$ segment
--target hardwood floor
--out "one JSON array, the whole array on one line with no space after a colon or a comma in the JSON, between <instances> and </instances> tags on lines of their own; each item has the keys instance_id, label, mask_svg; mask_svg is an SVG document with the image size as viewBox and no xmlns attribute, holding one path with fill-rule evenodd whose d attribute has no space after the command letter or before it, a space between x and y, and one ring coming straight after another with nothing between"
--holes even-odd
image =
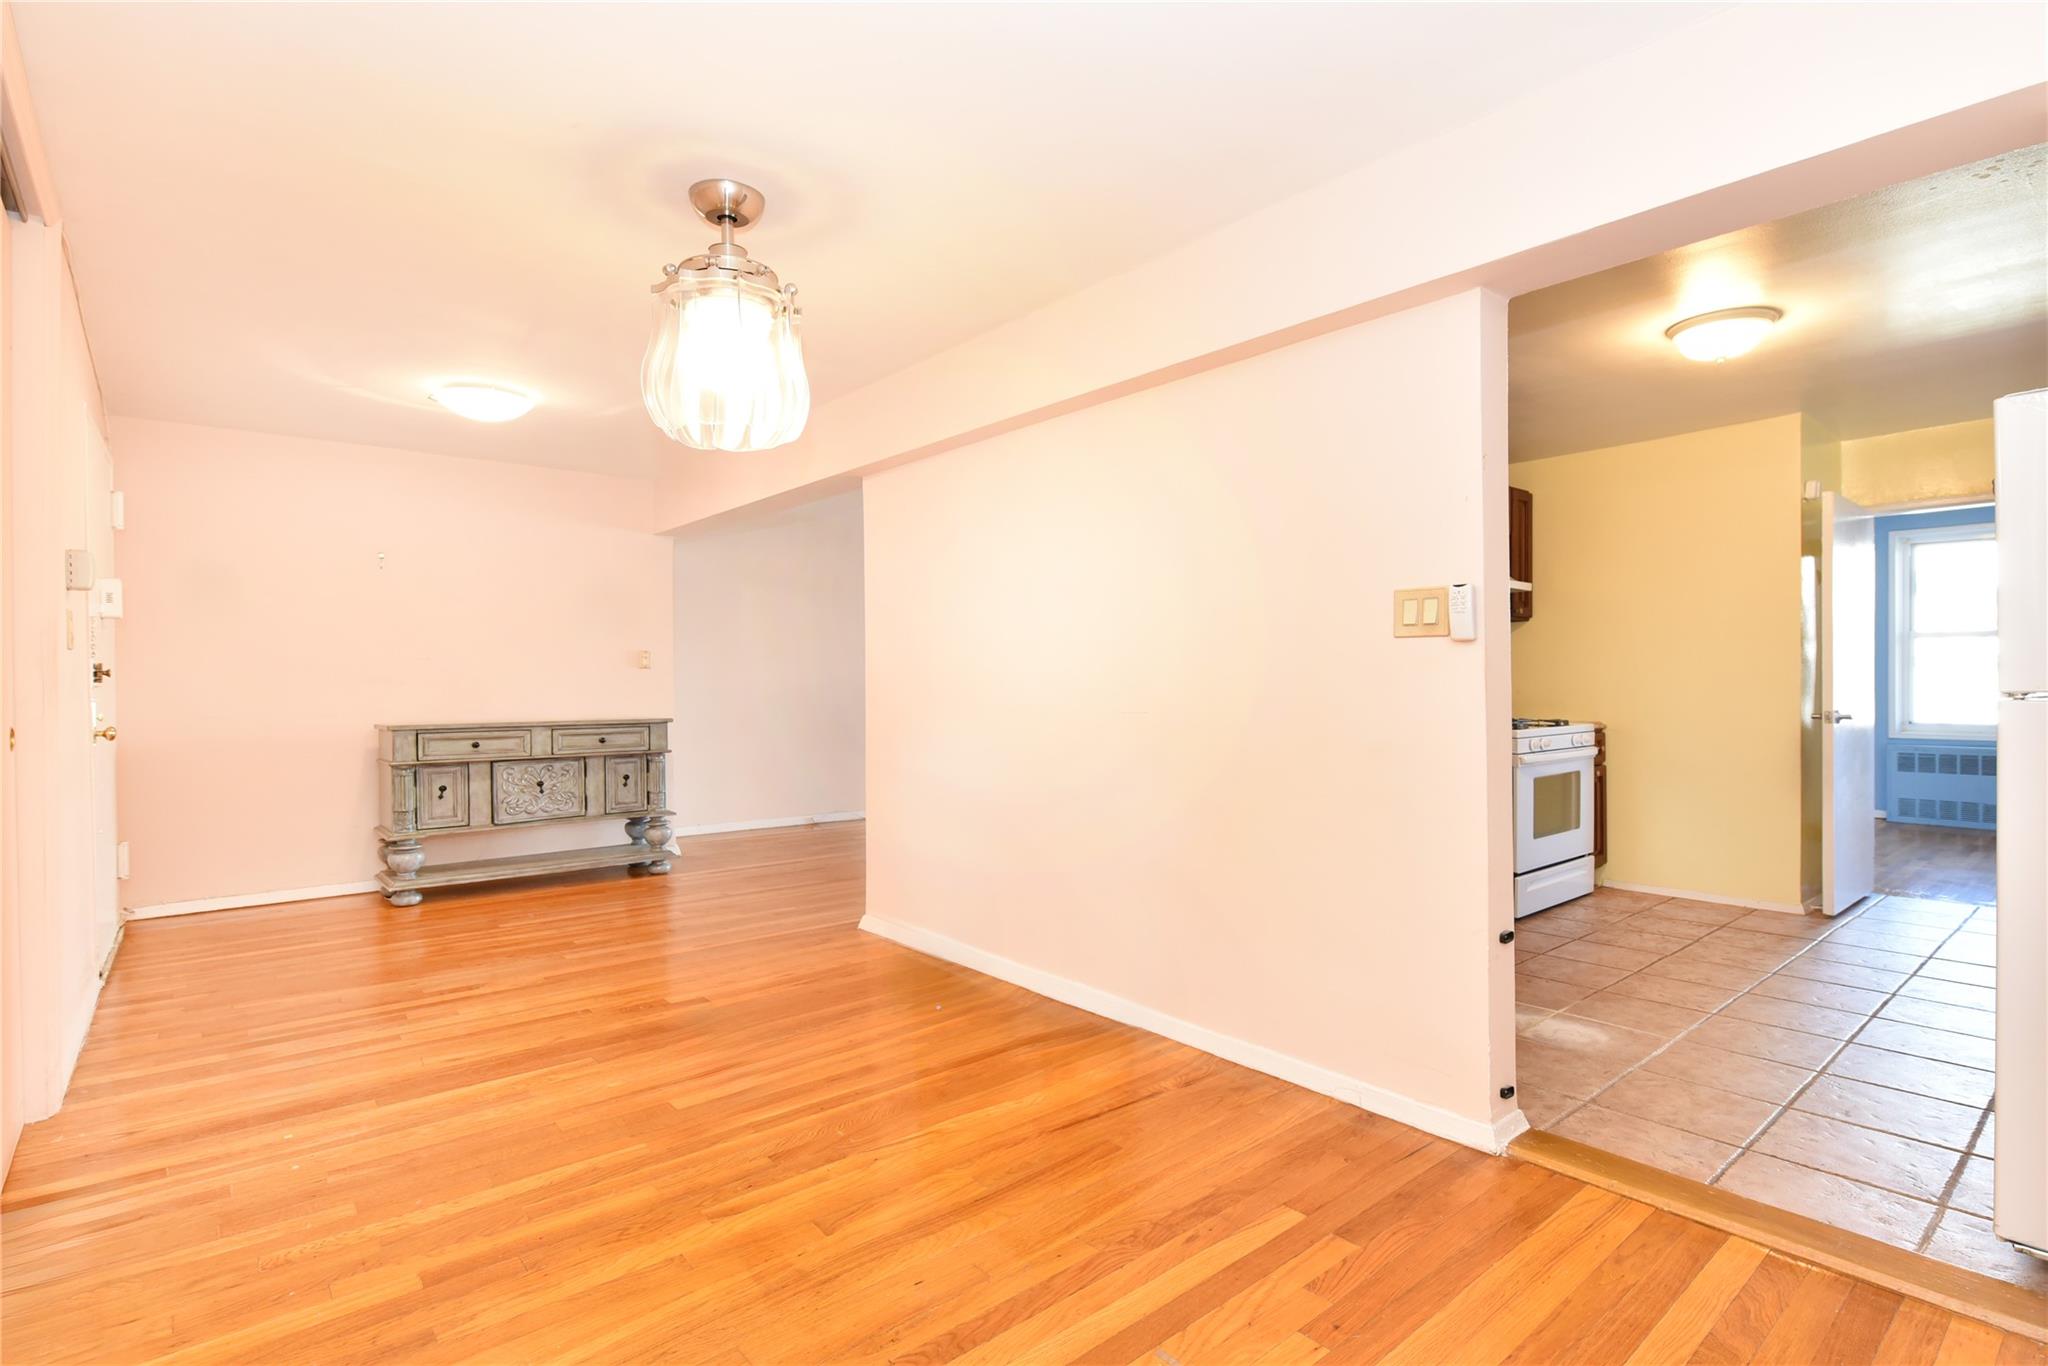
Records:
<instances>
[{"instance_id":1,"label":"hardwood floor","mask_svg":"<svg viewBox=\"0 0 2048 1366\"><path fill-rule=\"evenodd\" d=\"M1996 836L1991 832L1876 820L1874 883L1879 891L1986 904L1996 902Z\"/></svg>"},{"instance_id":2,"label":"hardwood floor","mask_svg":"<svg viewBox=\"0 0 2048 1366\"><path fill-rule=\"evenodd\" d=\"M368 897L133 924L62 1114L28 1130L4 1193L3 1351L6 1362L247 1361L1151 1362L2042 1362L2030 1343L1522 1162L1481 1154L861 934L862 829L845 825L694 839L667 880L598 875L573 882L439 894L411 912Z\"/></svg>"}]
</instances>

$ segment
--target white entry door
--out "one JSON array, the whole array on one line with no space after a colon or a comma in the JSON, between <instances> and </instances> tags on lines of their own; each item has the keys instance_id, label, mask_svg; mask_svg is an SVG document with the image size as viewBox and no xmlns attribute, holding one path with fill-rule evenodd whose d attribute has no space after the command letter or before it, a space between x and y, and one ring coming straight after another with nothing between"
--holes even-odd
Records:
<instances>
[{"instance_id":1,"label":"white entry door","mask_svg":"<svg viewBox=\"0 0 2048 1366\"><path fill-rule=\"evenodd\" d=\"M115 670L117 618L99 615L98 593L93 593L87 610L89 714L94 736L91 746L91 907L93 963L103 977L109 968L120 926L117 857L116 747L117 719ZM109 450L89 412L80 411L86 458L86 538L96 580L114 578L114 530L112 524L113 465Z\"/></svg>"},{"instance_id":2,"label":"white entry door","mask_svg":"<svg viewBox=\"0 0 2048 1366\"><path fill-rule=\"evenodd\" d=\"M1871 894L1874 885L1875 825L1875 618L1877 601L1874 528L1870 513L1836 493L1822 493L1822 532L1819 577L1819 637L1816 720L1820 726L1822 776L1828 787L1822 798L1822 912L1836 915Z\"/></svg>"}]
</instances>

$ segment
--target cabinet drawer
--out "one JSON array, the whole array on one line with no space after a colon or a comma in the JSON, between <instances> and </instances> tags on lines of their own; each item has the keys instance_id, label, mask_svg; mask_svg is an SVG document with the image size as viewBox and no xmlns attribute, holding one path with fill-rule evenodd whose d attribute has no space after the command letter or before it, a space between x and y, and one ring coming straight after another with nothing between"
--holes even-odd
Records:
<instances>
[{"instance_id":1,"label":"cabinet drawer","mask_svg":"<svg viewBox=\"0 0 2048 1366\"><path fill-rule=\"evenodd\" d=\"M418 737L418 755L421 760L480 759L527 756L532 753L532 731L512 730L496 732L472 731L421 731Z\"/></svg>"},{"instance_id":2,"label":"cabinet drawer","mask_svg":"<svg viewBox=\"0 0 2048 1366\"><path fill-rule=\"evenodd\" d=\"M468 822L467 769L459 765L420 768L414 770L417 823L421 829L460 827Z\"/></svg>"},{"instance_id":3,"label":"cabinet drawer","mask_svg":"<svg viewBox=\"0 0 2048 1366\"><path fill-rule=\"evenodd\" d=\"M604 764L605 814L631 813L647 809L645 758L637 756L607 758Z\"/></svg>"},{"instance_id":4,"label":"cabinet drawer","mask_svg":"<svg viewBox=\"0 0 2048 1366\"><path fill-rule=\"evenodd\" d=\"M499 825L577 817L586 814L584 764L578 760L501 762L492 764L492 819Z\"/></svg>"},{"instance_id":5,"label":"cabinet drawer","mask_svg":"<svg viewBox=\"0 0 2048 1366\"><path fill-rule=\"evenodd\" d=\"M649 730L645 725L622 727L557 727L552 730L552 749L556 755L569 755L646 751L649 747Z\"/></svg>"}]
</instances>

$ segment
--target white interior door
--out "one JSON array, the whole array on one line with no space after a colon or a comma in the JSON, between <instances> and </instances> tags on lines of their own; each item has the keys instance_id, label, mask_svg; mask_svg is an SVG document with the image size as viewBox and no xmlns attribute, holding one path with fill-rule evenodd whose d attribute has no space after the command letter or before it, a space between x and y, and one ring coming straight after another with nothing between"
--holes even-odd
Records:
<instances>
[{"instance_id":1,"label":"white interior door","mask_svg":"<svg viewBox=\"0 0 2048 1366\"><path fill-rule=\"evenodd\" d=\"M116 748L117 716L115 679L117 619L98 615L96 596L87 613L89 713L94 734L91 749L91 905L93 964L103 976L108 969L120 926L117 857ZM86 449L86 537L96 580L115 577L112 517L113 469L111 455L89 412L80 412Z\"/></svg>"},{"instance_id":2,"label":"white interior door","mask_svg":"<svg viewBox=\"0 0 2048 1366\"><path fill-rule=\"evenodd\" d=\"M1819 575L1819 666L1817 688L1822 773L1828 788L1822 799L1822 912L1834 916L1872 893L1874 881L1875 805L1875 647L1876 581L1874 528L1870 513L1836 493L1822 493L1822 533Z\"/></svg>"}]
</instances>

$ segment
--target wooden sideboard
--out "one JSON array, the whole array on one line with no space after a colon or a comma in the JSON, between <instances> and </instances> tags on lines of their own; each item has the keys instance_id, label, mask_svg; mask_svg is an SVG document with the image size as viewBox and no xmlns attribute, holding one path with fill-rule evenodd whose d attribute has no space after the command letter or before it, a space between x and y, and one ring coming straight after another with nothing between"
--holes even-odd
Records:
<instances>
[{"instance_id":1,"label":"wooden sideboard","mask_svg":"<svg viewBox=\"0 0 2048 1366\"><path fill-rule=\"evenodd\" d=\"M417 906L425 889L600 867L627 866L637 873L666 874L672 812L665 808L669 718L446 725L389 725L376 727L378 762L389 802L386 820L375 829L386 867L376 881L393 906ZM623 819L628 844L427 865L424 841L442 836L606 819Z\"/></svg>"}]
</instances>

